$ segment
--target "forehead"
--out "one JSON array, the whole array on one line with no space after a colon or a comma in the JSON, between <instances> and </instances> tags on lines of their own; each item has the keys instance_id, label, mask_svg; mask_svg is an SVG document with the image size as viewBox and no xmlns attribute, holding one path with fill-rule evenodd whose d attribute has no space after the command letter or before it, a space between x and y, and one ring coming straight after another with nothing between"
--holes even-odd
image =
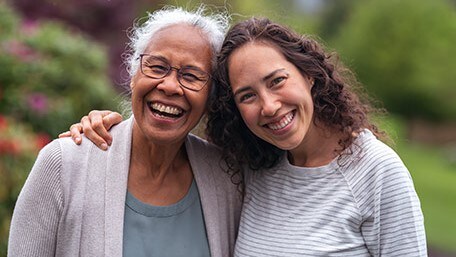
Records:
<instances>
[{"instance_id":1,"label":"forehead","mask_svg":"<svg viewBox=\"0 0 456 257\"><path fill-rule=\"evenodd\" d=\"M233 51L228 60L228 70L231 84L237 85L242 82L242 84L252 84L257 82L274 70L286 68L290 68L293 64L287 61L283 54L276 47L271 44L262 42L250 42Z\"/></svg>"},{"instance_id":2,"label":"forehead","mask_svg":"<svg viewBox=\"0 0 456 257\"><path fill-rule=\"evenodd\" d=\"M245 44L233 51L228 60L230 62L237 62L235 63L243 62L247 64L260 64L259 60L268 60L276 62L279 61L287 61L283 55L276 46L271 43L267 42L259 41L254 41ZM268 64L274 64L273 62Z\"/></svg>"},{"instance_id":3,"label":"forehead","mask_svg":"<svg viewBox=\"0 0 456 257\"><path fill-rule=\"evenodd\" d=\"M146 49L145 53L162 56L172 62L176 62L175 65L184 63L207 67L210 67L212 55L211 47L209 41L200 29L187 24L175 24L160 30L152 37Z\"/></svg>"}]
</instances>

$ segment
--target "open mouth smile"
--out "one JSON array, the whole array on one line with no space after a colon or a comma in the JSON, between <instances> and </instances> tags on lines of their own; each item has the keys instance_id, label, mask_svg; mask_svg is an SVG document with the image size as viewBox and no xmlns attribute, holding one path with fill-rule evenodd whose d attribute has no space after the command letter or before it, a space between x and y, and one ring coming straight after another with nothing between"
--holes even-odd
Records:
<instances>
[{"instance_id":1,"label":"open mouth smile","mask_svg":"<svg viewBox=\"0 0 456 257\"><path fill-rule=\"evenodd\" d=\"M148 105L151 111L156 115L161 116L159 117L173 118L177 118L181 117L184 113L185 111L182 109L178 107L165 105L160 103L153 103L149 102Z\"/></svg>"},{"instance_id":2,"label":"open mouth smile","mask_svg":"<svg viewBox=\"0 0 456 257\"><path fill-rule=\"evenodd\" d=\"M289 112L289 113L285 115L282 119L277 122L271 123L266 124L265 126L272 130L278 130L282 129L288 125L290 124L294 117L294 112Z\"/></svg>"}]
</instances>

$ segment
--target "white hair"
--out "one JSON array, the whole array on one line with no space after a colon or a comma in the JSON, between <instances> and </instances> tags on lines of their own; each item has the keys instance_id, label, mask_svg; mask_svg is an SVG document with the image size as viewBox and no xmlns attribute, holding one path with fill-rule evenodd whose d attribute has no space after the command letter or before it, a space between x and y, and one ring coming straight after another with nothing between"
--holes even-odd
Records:
<instances>
[{"instance_id":1,"label":"white hair","mask_svg":"<svg viewBox=\"0 0 456 257\"><path fill-rule=\"evenodd\" d=\"M130 31L128 48L127 53L124 57L128 72L131 78L137 72L139 65L138 59L140 54L144 52L155 34L159 31L167 27L177 24L188 24L200 29L207 38L211 46L212 52L212 65L215 69L217 55L221 48L226 31L229 26L230 17L225 13L221 13L206 15L206 7L201 5L194 11L190 11L184 10L180 7L167 6L152 13L148 13L147 20L141 24L135 24Z\"/></svg>"}]
</instances>

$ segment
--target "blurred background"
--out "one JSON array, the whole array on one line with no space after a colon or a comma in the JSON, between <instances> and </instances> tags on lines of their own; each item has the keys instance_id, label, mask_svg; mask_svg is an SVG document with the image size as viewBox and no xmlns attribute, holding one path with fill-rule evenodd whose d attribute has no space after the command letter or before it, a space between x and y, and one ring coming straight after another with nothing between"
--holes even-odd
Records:
<instances>
[{"instance_id":1,"label":"blurred background","mask_svg":"<svg viewBox=\"0 0 456 257\"><path fill-rule=\"evenodd\" d=\"M378 119L383 129L389 132L394 141L391 145L399 154L409 169L422 204L430 256L456 256L456 0L258 0L254 1L236 0L202 1L215 11L227 11L233 14L233 23L251 16L265 16L285 24L301 33L312 34L330 50L337 52L344 64L354 70L370 96L376 100L376 104L388 111L388 116ZM11 215L17 196L40 149L92 109L105 109L118 110L127 75L120 59L127 42L126 32L137 19L152 11L169 4L192 8L198 5L201 1L106 0L0 0L0 256L6 256L8 232Z\"/></svg>"}]
</instances>

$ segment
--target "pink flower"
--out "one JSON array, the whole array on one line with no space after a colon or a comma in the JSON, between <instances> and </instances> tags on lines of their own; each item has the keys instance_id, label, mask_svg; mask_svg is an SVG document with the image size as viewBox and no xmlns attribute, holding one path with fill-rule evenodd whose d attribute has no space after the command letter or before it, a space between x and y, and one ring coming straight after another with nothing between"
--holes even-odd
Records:
<instances>
[{"instance_id":1,"label":"pink flower","mask_svg":"<svg viewBox=\"0 0 456 257\"><path fill-rule=\"evenodd\" d=\"M41 93L33 93L28 96L27 101L29 108L36 112L40 114L46 114L48 110L48 105L47 96Z\"/></svg>"},{"instance_id":2,"label":"pink flower","mask_svg":"<svg viewBox=\"0 0 456 257\"><path fill-rule=\"evenodd\" d=\"M38 27L38 22L31 20L26 20L22 22L21 31L24 34L28 36L36 34L38 30L39 26Z\"/></svg>"},{"instance_id":3,"label":"pink flower","mask_svg":"<svg viewBox=\"0 0 456 257\"><path fill-rule=\"evenodd\" d=\"M30 62L36 59L37 59L38 55L37 54L33 49L26 45L22 42L17 40L12 40L5 42L3 45L3 47L6 51L8 53L19 58L22 61L26 62Z\"/></svg>"}]
</instances>

